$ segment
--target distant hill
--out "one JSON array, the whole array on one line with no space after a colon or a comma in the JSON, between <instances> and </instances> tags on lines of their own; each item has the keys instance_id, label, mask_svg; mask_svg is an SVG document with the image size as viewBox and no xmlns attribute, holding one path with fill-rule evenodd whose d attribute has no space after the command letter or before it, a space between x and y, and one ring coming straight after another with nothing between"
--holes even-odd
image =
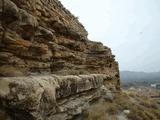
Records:
<instances>
[{"instance_id":1,"label":"distant hill","mask_svg":"<svg viewBox=\"0 0 160 120\"><path fill-rule=\"evenodd\" d=\"M154 83L160 83L160 72L153 72L149 73L145 72L141 72L127 71L121 71L120 74L121 79L123 87L124 86L129 85L129 86L133 86L146 85L144 86Z\"/></svg>"}]
</instances>

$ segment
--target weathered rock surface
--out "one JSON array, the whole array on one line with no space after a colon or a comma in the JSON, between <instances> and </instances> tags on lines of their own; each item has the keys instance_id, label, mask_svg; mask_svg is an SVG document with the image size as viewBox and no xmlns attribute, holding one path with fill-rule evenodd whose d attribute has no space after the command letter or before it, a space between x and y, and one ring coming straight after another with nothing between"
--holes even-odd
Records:
<instances>
[{"instance_id":1,"label":"weathered rock surface","mask_svg":"<svg viewBox=\"0 0 160 120\"><path fill-rule=\"evenodd\" d=\"M10 66L17 68L25 69L27 74L34 73L39 73L44 72L64 75L73 74L99 73L108 74L110 73L117 74L118 68L117 61L116 63L114 57L111 53L111 49L100 44L102 43L89 41L87 38L87 34L88 34L84 28L72 14L61 5L61 3L56 0L25 0L21 1L17 0L1 0L0 5L1 22L0 26L1 38L0 47L1 45L0 54L0 67L5 65ZM2 72L0 76L6 76Z\"/></svg>"},{"instance_id":2,"label":"weathered rock surface","mask_svg":"<svg viewBox=\"0 0 160 120\"><path fill-rule=\"evenodd\" d=\"M113 100L112 91L119 90L120 86L118 64L115 60L110 48L103 46L103 44L99 42L95 42L88 40L87 36L88 34L82 24L66 9L63 6L58 0L0 0L0 77L0 116L7 116L6 119L19 120L39 120L70 119L81 113L84 108L90 105L89 103L94 99L102 98L108 100Z\"/></svg>"},{"instance_id":3,"label":"weathered rock surface","mask_svg":"<svg viewBox=\"0 0 160 120\"><path fill-rule=\"evenodd\" d=\"M62 120L69 119L73 118L73 116L81 114L83 110L90 106L91 102L100 97L106 99L106 94L109 98L111 96L104 93L110 91L108 90L116 91L116 87L111 84L103 84L110 81L112 77L104 74L91 74L89 75L83 75L75 76L71 75L65 76L58 76L54 75L44 76L38 76L22 77L0 78L0 101L1 111L5 111L5 113L9 117L13 119L20 120Z\"/></svg>"}]
</instances>

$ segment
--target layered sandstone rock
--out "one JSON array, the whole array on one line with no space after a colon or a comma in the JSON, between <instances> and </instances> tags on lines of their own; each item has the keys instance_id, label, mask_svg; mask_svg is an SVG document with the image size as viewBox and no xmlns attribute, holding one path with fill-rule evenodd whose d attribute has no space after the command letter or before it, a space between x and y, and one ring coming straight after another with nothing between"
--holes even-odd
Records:
<instances>
[{"instance_id":1,"label":"layered sandstone rock","mask_svg":"<svg viewBox=\"0 0 160 120\"><path fill-rule=\"evenodd\" d=\"M0 107L0 117L2 113L7 114L11 119L22 120L27 120L27 118L33 119L52 120L57 118L60 119L69 119L76 115L81 113L85 106L89 106L90 99L94 98L94 94L102 97L99 92L102 88L106 87L105 91L109 89L112 90L120 90L118 63L115 60L110 48L103 46L103 44L99 42L95 42L88 40L87 36L88 34L82 24L66 9L62 5L58 0L0 0L0 77ZM32 76L30 77L23 77L25 76ZM70 76L72 75L78 75L76 76ZM36 76L38 77L31 77Z\"/></svg>"},{"instance_id":2,"label":"layered sandstone rock","mask_svg":"<svg viewBox=\"0 0 160 120\"><path fill-rule=\"evenodd\" d=\"M44 76L17 77L5 78L0 78L0 99L1 111L5 111L6 116L7 116L14 120L14 118L17 120L59 120L72 119L76 115L81 114L83 110L90 106L91 102L100 97L105 98L110 90L116 91L116 87L111 84L103 84L111 81L111 76L102 74L92 74L90 75L83 75L75 76L71 75L67 76L58 76L54 75Z\"/></svg>"},{"instance_id":3,"label":"layered sandstone rock","mask_svg":"<svg viewBox=\"0 0 160 120\"><path fill-rule=\"evenodd\" d=\"M25 69L28 74L35 72L37 73L41 72L45 72L57 74L75 74L98 73L113 73L117 74L118 66L114 59L114 57L111 53L111 50L107 47L103 46L101 43L89 41L87 38L87 33L83 26L79 23L77 19L56 0L25 0L21 1L17 0L4 0L4 2L1 0L0 7L1 5L1 23L0 27L1 32L1 36L0 62L0 66L11 66L19 69ZM7 76L2 73L1 71L1 76Z\"/></svg>"}]
</instances>

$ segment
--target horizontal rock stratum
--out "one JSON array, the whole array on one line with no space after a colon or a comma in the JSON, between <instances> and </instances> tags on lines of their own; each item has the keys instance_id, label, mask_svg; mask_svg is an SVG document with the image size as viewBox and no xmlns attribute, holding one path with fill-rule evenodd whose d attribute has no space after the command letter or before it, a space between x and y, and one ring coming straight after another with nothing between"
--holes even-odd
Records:
<instances>
[{"instance_id":1,"label":"horizontal rock stratum","mask_svg":"<svg viewBox=\"0 0 160 120\"><path fill-rule=\"evenodd\" d=\"M82 112L86 107L90 107L90 102L95 101L92 99L107 98L105 94L101 95L101 92L106 94L114 91L118 91L120 87L119 71L118 64L115 60L114 55L112 55L111 49L98 42L93 42L88 39L88 34L83 25L78 20L78 18L73 15L57 0L0 0L0 117L6 120L10 119L13 120L59 120L72 119L76 116L82 113Z\"/></svg>"},{"instance_id":2,"label":"horizontal rock stratum","mask_svg":"<svg viewBox=\"0 0 160 120\"><path fill-rule=\"evenodd\" d=\"M92 74L88 75L84 75L74 76L75 75L61 76L52 75L46 76L38 76L22 77L0 78L0 96L1 104L6 111L7 116L12 116L10 117L15 118L18 120L26 120L30 119L30 120L34 119L41 120L60 120L69 119L76 115L80 114L83 109L87 108L94 99L107 96L107 92L110 92L110 90L114 91L117 89L110 83L111 77L107 75L101 74ZM103 90L103 96L101 95ZM106 92L104 95L104 91Z\"/></svg>"}]
</instances>

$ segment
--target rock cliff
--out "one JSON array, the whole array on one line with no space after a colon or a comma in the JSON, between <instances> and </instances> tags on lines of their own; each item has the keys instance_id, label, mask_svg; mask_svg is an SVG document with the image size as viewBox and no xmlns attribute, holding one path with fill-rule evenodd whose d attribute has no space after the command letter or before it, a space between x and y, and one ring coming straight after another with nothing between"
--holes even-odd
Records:
<instances>
[{"instance_id":1,"label":"rock cliff","mask_svg":"<svg viewBox=\"0 0 160 120\"><path fill-rule=\"evenodd\" d=\"M90 102L94 101L94 99L102 98L112 91L116 91L120 89L118 64L115 60L110 48L106 47L102 43L90 41L87 37L88 33L78 19L67 10L63 6L58 0L0 0L0 77L0 116L7 120L7 119L16 120L57 120L72 119L77 115L81 114L84 109L90 106Z\"/></svg>"}]
</instances>

